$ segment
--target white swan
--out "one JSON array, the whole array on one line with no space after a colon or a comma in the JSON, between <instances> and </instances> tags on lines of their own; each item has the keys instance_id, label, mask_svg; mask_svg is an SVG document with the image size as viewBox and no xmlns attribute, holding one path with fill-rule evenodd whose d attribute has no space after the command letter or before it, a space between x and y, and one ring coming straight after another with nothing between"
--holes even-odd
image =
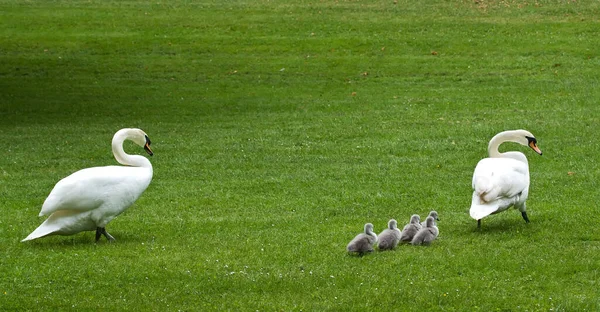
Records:
<instances>
[{"instance_id":1,"label":"white swan","mask_svg":"<svg viewBox=\"0 0 600 312\"><path fill-rule=\"evenodd\" d=\"M384 230L379 234L378 239L378 246L379 250L390 250L395 248L398 244L400 240L401 235L401 231L397 227L397 222L394 218L388 221L388 228Z\"/></svg>"},{"instance_id":2,"label":"white swan","mask_svg":"<svg viewBox=\"0 0 600 312\"><path fill-rule=\"evenodd\" d=\"M423 244L428 245L439 236L439 230L435 224L435 221L433 217L429 216L426 220L426 226L419 230L414 237L411 242L412 245L418 245Z\"/></svg>"},{"instance_id":3,"label":"white swan","mask_svg":"<svg viewBox=\"0 0 600 312\"><path fill-rule=\"evenodd\" d=\"M148 159L140 155L130 155L125 153L123 149L123 142L128 139L143 147L149 155L153 155L150 146L151 142L146 133L139 129L126 128L116 132L112 140L112 149L114 156L119 163L126 166L110 166L86 168L76 172L58 182L45 201L40 212L39 216L50 215L45 221L22 241L26 241L50 235L72 235L84 231L91 231L96 230L96 243L103 234L110 242L115 240L104 228L109 222L135 202L148 186L151 181L153 173L152 165Z\"/></svg>"},{"instance_id":4,"label":"white swan","mask_svg":"<svg viewBox=\"0 0 600 312\"><path fill-rule=\"evenodd\" d=\"M515 142L531 148L541 156L542 153L533 134L525 130L513 130L499 133L490 140L488 147L489 158L481 159L475 169L472 182L473 191L470 212L470 216L478 221L478 227L481 227L481 219L489 215L503 211L513 206L520 211L524 220L529 221L526 211L526 202L530 183L528 162L526 157L523 153L514 151L502 153L498 151L498 146L504 142Z\"/></svg>"},{"instance_id":5,"label":"white swan","mask_svg":"<svg viewBox=\"0 0 600 312\"><path fill-rule=\"evenodd\" d=\"M377 235L373 231L373 224L367 222L364 226L364 232L359 234L355 236L351 242L347 246L347 251L350 253L357 253L361 255L367 252L371 252L374 250L373 247L377 240Z\"/></svg>"}]
</instances>

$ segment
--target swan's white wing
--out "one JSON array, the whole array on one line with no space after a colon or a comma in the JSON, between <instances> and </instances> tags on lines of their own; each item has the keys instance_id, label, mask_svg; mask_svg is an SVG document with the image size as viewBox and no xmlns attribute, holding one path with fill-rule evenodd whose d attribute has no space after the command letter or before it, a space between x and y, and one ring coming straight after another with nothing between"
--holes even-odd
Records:
<instances>
[{"instance_id":1,"label":"swan's white wing","mask_svg":"<svg viewBox=\"0 0 600 312\"><path fill-rule=\"evenodd\" d=\"M473 189L478 195L482 195L483 199L487 202L500 198L507 197L512 197L529 188L529 175L528 166L522 162L513 159L501 158L486 158L479 162L474 172L473 179Z\"/></svg>"},{"instance_id":2,"label":"swan's white wing","mask_svg":"<svg viewBox=\"0 0 600 312\"><path fill-rule=\"evenodd\" d=\"M44 222L37 228L24 239L20 241L23 242L31 240L49 235L53 234L60 230L60 225L56 224L47 224L48 219Z\"/></svg>"},{"instance_id":3,"label":"swan's white wing","mask_svg":"<svg viewBox=\"0 0 600 312\"><path fill-rule=\"evenodd\" d=\"M96 224L89 218L90 212L79 212L71 210L61 210L53 213L43 223L24 239L23 238L22 242L50 235L69 235L85 231L96 230Z\"/></svg>"},{"instance_id":4,"label":"swan's white wing","mask_svg":"<svg viewBox=\"0 0 600 312\"><path fill-rule=\"evenodd\" d=\"M150 182L153 173L146 168L138 167L114 166L88 168L78 171L59 181L55 186L44 203L40 215L49 215L59 210L70 210L80 212L90 211L106 204L113 204L114 208L126 208L134 202L143 192L147 187Z\"/></svg>"},{"instance_id":5,"label":"swan's white wing","mask_svg":"<svg viewBox=\"0 0 600 312\"><path fill-rule=\"evenodd\" d=\"M529 173L527 163L510 158L487 158L481 160L476 167L473 177L473 189L474 189L470 211L471 217L478 220L488 215L505 209L515 204L521 195L527 192L529 185Z\"/></svg>"},{"instance_id":6,"label":"swan's white wing","mask_svg":"<svg viewBox=\"0 0 600 312\"><path fill-rule=\"evenodd\" d=\"M475 191L473 194L471 207L470 210L470 215L474 220L479 220L489 215L503 210L511 206L515 203L518 198L516 197L499 198L499 199L490 202L482 203L480 198Z\"/></svg>"}]
</instances>

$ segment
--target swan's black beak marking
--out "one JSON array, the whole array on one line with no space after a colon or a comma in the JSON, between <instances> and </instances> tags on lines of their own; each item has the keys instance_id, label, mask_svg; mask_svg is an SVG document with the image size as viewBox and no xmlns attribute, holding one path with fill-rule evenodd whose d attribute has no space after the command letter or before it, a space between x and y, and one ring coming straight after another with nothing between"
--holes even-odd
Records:
<instances>
[{"instance_id":1,"label":"swan's black beak marking","mask_svg":"<svg viewBox=\"0 0 600 312\"><path fill-rule=\"evenodd\" d=\"M144 146L144 150L151 156L153 156L153 153L150 147L151 143L151 142L147 135L145 137L146 142Z\"/></svg>"},{"instance_id":2,"label":"swan's black beak marking","mask_svg":"<svg viewBox=\"0 0 600 312\"><path fill-rule=\"evenodd\" d=\"M542 155L542 151L538 148L537 144L537 140L535 138L531 137L525 137L527 138L529 147L533 149L534 151L540 155Z\"/></svg>"}]
</instances>

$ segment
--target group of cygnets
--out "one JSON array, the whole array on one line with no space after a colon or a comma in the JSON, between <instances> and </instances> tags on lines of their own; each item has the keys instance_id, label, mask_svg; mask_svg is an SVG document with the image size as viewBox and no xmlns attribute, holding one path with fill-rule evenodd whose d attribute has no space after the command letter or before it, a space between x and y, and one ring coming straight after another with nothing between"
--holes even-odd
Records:
<instances>
[{"instance_id":1,"label":"group of cygnets","mask_svg":"<svg viewBox=\"0 0 600 312\"><path fill-rule=\"evenodd\" d=\"M383 230L379 235L375 234L372 223L366 223L364 227L364 232L357 235L347 246L347 251L350 253L362 254L374 251L374 246L377 245L378 250L382 251L394 249L400 242L407 243L414 245L429 244L437 238L439 231L436 221L439 221L438 213L432 210L424 222L420 224L420 216L416 214L412 215L409 223L405 225L402 231L398 229L396 219L389 220L387 229Z\"/></svg>"}]
</instances>

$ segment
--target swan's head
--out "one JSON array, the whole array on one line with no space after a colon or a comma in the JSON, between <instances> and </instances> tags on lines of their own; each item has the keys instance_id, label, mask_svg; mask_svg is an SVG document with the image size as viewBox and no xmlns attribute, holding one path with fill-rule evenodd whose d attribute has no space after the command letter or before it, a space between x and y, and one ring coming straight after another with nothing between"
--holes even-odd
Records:
<instances>
[{"instance_id":1,"label":"swan's head","mask_svg":"<svg viewBox=\"0 0 600 312\"><path fill-rule=\"evenodd\" d=\"M415 224L419 224L420 222L420 216L416 214L415 214L411 216L410 223Z\"/></svg>"},{"instance_id":2,"label":"swan's head","mask_svg":"<svg viewBox=\"0 0 600 312\"><path fill-rule=\"evenodd\" d=\"M531 136L532 137L527 137L528 142L527 145L531 148L537 153L540 155L542 155L542 151L538 148L537 143L537 139L536 141L535 137Z\"/></svg>"},{"instance_id":3,"label":"swan's head","mask_svg":"<svg viewBox=\"0 0 600 312\"><path fill-rule=\"evenodd\" d=\"M145 141L144 148L149 155L152 156L153 156L153 153L150 147L151 143L151 142L147 135L145 135Z\"/></svg>"},{"instance_id":4,"label":"swan's head","mask_svg":"<svg viewBox=\"0 0 600 312\"><path fill-rule=\"evenodd\" d=\"M128 138L138 145L144 148L145 151L151 156L153 156L153 153L150 147L151 143L151 142L149 138L145 132L140 129L130 129L129 133L128 134Z\"/></svg>"},{"instance_id":5,"label":"swan's head","mask_svg":"<svg viewBox=\"0 0 600 312\"><path fill-rule=\"evenodd\" d=\"M366 234L372 233L373 231L373 224L369 223L366 223L364 227L364 230Z\"/></svg>"},{"instance_id":6,"label":"swan's head","mask_svg":"<svg viewBox=\"0 0 600 312\"><path fill-rule=\"evenodd\" d=\"M392 220L389 220L388 224L388 228L393 230L393 229L397 228L397 221L394 219L390 219Z\"/></svg>"},{"instance_id":7,"label":"swan's head","mask_svg":"<svg viewBox=\"0 0 600 312\"><path fill-rule=\"evenodd\" d=\"M433 217L435 221L436 220L439 221L438 213L436 211L432 211L429 213L429 217Z\"/></svg>"},{"instance_id":8,"label":"swan's head","mask_svg":"<svg viewBox=\"0 0 600 312\"><path fill-rule=\"evenodd\" d=\"M517 130L513 132L515 137L514 136L515 141L525 146L528 146L540 155L542 155L542 151L538 148L536 139L532 133L526 130Z\"/></svg>"}]
</instances>

